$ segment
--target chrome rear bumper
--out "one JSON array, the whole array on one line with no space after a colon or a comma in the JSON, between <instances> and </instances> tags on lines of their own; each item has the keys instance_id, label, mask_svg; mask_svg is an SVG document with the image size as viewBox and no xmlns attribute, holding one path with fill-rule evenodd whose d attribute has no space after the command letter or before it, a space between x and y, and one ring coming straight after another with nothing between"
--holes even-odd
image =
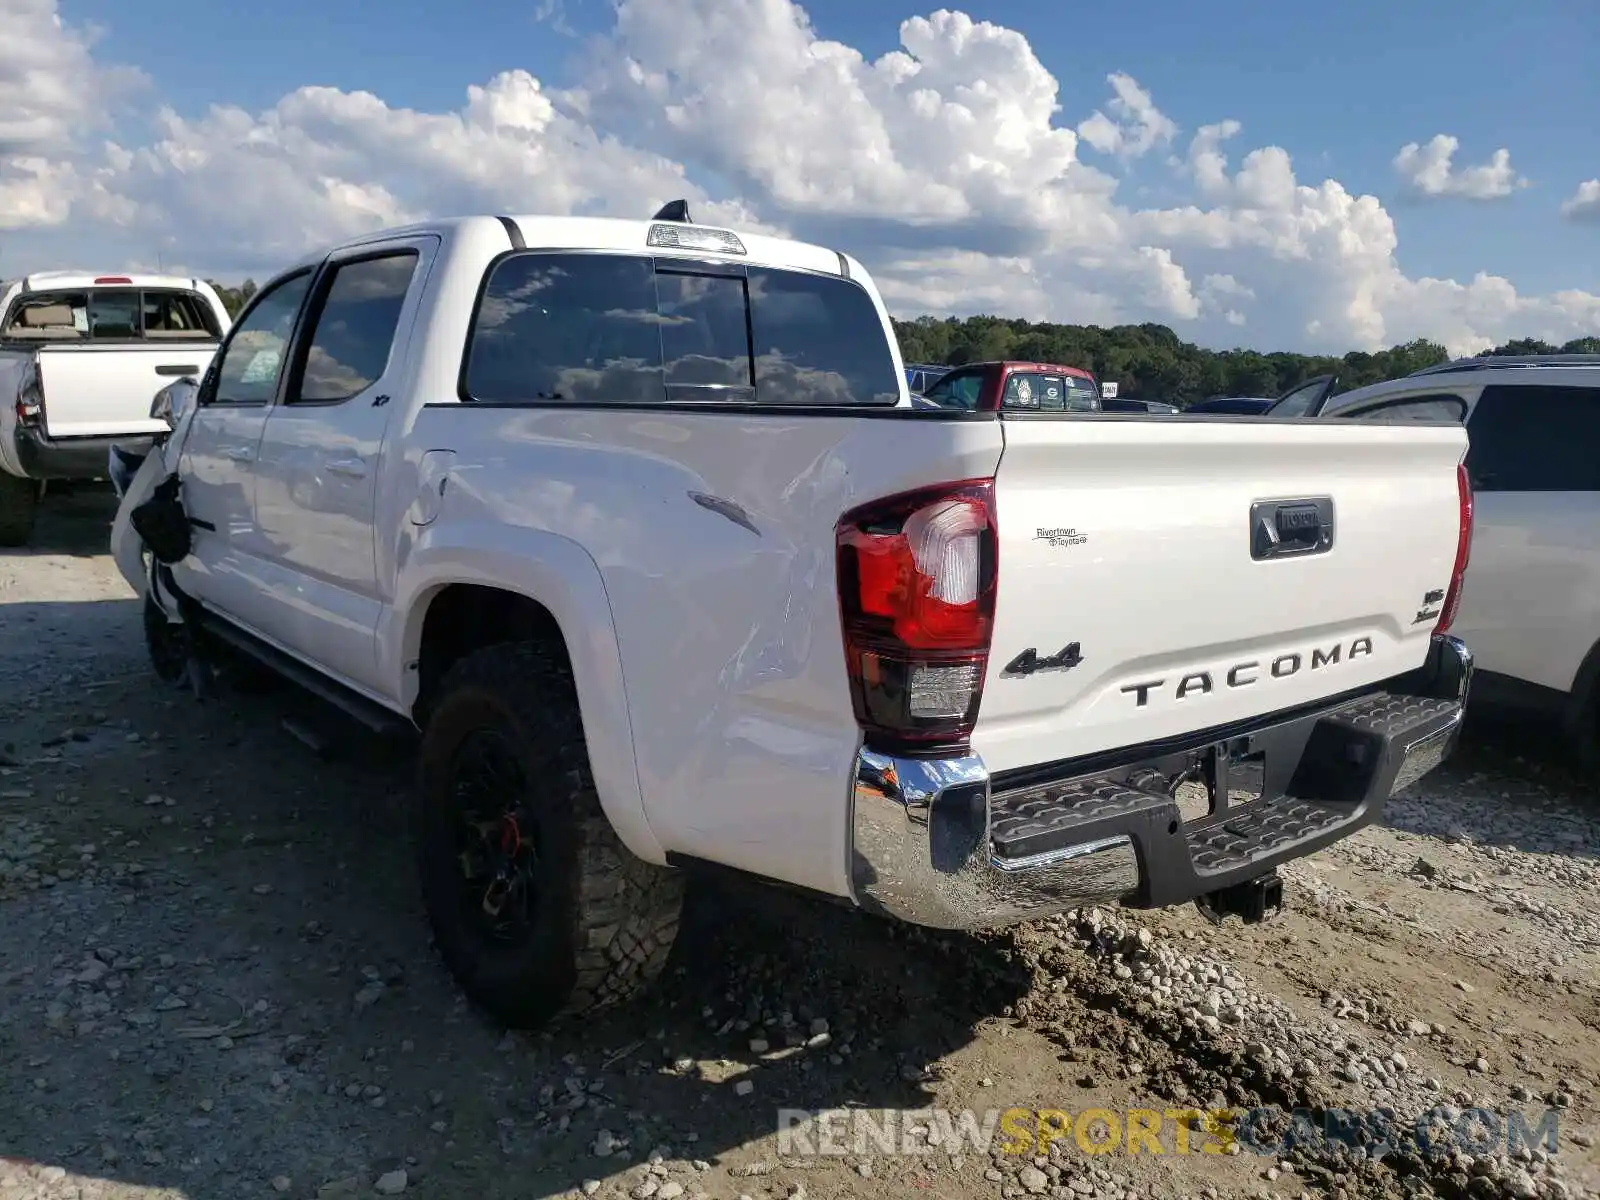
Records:
<instances>
[{"instance_id":1,"label":"chrome rear bumper","mask_svg":"<svg viewBox=\"0 0 1600 1200\"><path fill-rule=\"evenodd\" d=\"M1156 908L1190 901L1271 872L1278 865L1313 852L1379 819L1387 798L1443 763L1457 742L1472 675L1472 654L1459 639L1436 635L1426 665L1376 693L1287 717L1270 717L1246 729L1211 731L1182 746L1086 775L1066 769L1041 782L1036 773L996 781L978 756L918 760L861 749L854 777L851 868L854 900L865 909L915 924L948 929L995 928L1099 902ZM1202 763L1215 801L1210 813L1185 821L1170 790L1154 786ZM1230 800L1231 785L1253 772L1257 789L1244 804Z\"/></svg>"}]
</instances>

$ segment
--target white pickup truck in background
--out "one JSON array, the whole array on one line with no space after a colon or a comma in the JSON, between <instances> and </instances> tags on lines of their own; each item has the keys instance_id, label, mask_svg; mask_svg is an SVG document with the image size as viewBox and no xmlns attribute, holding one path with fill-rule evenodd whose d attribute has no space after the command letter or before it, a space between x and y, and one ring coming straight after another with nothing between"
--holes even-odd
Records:
<instances>
[{"instance_id":1,"label":"white pickup truck in background","mask_svg":"<svg viewBox=\"0 0 1600 1200\"><path fill-rule=\"evenodd\" d=\"M167 428L149 415L154 394L174 378L203 373L230 322L217 292L202 280L166 276L53 272L30 275L0 291L0 546L24 545L30 540L38 503L47 482L104 479L112 445L125 445L137 455L148 448L150 436Z\"/></svg>"},{"instance_id":2,"label":"white pickup truck in background","mask_svg":"<svg viewBox=\"0 0 1600 1200\"><path fill-rule=\"evenodd\" d=\"M673 942L687 869L729 868L897 919L942 928L989 928L1103 901L1150 907L1196 902L1208 916L1260 920L1282 900L1276 866L1357 831L1452 749L1471 675L1471 654L1450 634L1472 522L1461 425L911 409L892 325L869 275L854 258L812 245L697 226L671 205L650 221L484 215L376 233L293 264L252 298L199 387L169 388L174 434L135 476L112 529L118 568L145 598L145 633L157 674L170 682L216 680L205 666L244 653L378 728L420 735L420 872L437 946L468 993L507 1024L529 1026L626 996L659 971Z\"/></svg>"}]
</instances>

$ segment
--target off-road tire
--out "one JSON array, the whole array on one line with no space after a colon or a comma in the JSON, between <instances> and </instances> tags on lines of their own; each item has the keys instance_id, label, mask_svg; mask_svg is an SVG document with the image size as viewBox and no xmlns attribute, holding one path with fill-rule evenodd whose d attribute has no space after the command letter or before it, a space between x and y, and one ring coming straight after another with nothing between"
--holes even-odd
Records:
<instances>
[{"instance_id":1,"label":"off-road tire","mask_svg":"<svg viewBox=\"0 0 1600 1200\"><path fill-rule=\"evenodd\" d=\"M439 953L467 995L506 1027L531 1029L630 999L661 974L676 936L685 892L681 872L641 861L623 846L604 814L595 791L570 668L558 646L513 642L483 648L458 661L440 682L430 705L422 739L418 854L423 896ZM464 739L475 730L494 730L509 737L528 785L522 802L539 823L539 911L532 939L518 946L496 946L461 914L460 870L454 844L452 758Z\"/></svg>"},{"instance_id":2,"label":"off-road tire","mask_svg":"<svg viewBox=\"0 0 1600 1200\"><path fill-rule=\"evenodd\" d=\"M19 477L0 469L0 547L20 547L28 545L32 538L39 500L39 485L36 480Z\"/></svg>"},{"instance_id":3,"label":"off-road tire","mask_svg":"<svg viewBox=\"0 0 1600 1200\"><path fill-rule=\"evenodd\" d=\"M175 687L186 682L188 678L188 659L190 652L189 629L184 625L170 623L153 597L147 593L144 599L142 617L145 642L153 670L161 682Z\"/></svg>"},{"instance_id":4,"label":"off-road tire","mask_svg":"<svg viewBox=\"0 0 1600 1200\"><path fill-rule=\"evenodd\" d=\"M1573 716L1564 731L1568 739L1571 751L1580 769L1591 779L1600 778L1600 688L1591 685L1581 701L1577 703Z\"/></svg>"}]
</instances>

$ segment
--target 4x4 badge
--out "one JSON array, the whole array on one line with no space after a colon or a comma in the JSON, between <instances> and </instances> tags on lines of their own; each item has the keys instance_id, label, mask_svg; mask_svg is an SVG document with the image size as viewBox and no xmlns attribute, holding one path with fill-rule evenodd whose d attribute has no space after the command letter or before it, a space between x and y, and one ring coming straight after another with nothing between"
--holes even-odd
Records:
<instances>
[{"instance_id":1,"label":"4x4 badge","mask_svg":"<svg viewBox=\"0 0 1600 1200\"><path fill-rule=\"evenodd\" d=\"M1001 675L1027 675L1046 670L1071 670L1083 661L1078 641L1069 644L1056 654L1046 657L1040 657L1036 649L1031 647L1023 651L1006 666Z\"/></svg>"}]
</instances>

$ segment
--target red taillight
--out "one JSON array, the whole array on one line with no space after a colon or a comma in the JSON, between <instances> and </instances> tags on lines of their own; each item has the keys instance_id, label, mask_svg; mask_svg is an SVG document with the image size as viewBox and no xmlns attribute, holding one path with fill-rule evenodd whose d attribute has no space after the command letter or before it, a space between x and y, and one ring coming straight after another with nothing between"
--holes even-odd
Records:
<instances>
[{"instance_id":1,"label":"red taillight","mask_svg":"<svg viewBox=\"0 0 1600 1200\"><path fill-rule=\"evenodd\" d=\"M1458 543L1449 586L1434 633L1439 634L1447 633L1453 624L1460 605L1464 576L1469 562L1474 520L1474 499L1469 474L1465 464L1460 464L1457 471L1459 511Z\"/></svg>"},{"instance_id":2,"label":"red taillight","mask_svg":"<svg viewBox=\"0 0 1600 1200\"><path fill-rule=\"evenodd\" d=\"M94 278L94 285L128 285L132 283L131 277L122 276L106 276Z\"/></svg>"},{"instance_id":3,"label":"red taillight","mask_svg":"<svg viewBox=\"0 0 1600 1200\"><path fill-rule=\"evenodd\" d=\"M44 400L42 379L36 364L24 371L20 379L14 407L18 423L25 426L36 426L40 419Z\"/></svg>"},{"instance_id":4,"label":"red taillight","mask_svg":"<svg viewBox=\"0 0 1600 1200\"><path fill-rule=\"evenodd\" d=\"M975 723L986 671L995 610L998 540L993 481L984 479L942 485L879 500L846 513L837 525L837 565L844 641L856 719L876 749L926 749L963 747Z\"/></svg>"}]
</instances>

